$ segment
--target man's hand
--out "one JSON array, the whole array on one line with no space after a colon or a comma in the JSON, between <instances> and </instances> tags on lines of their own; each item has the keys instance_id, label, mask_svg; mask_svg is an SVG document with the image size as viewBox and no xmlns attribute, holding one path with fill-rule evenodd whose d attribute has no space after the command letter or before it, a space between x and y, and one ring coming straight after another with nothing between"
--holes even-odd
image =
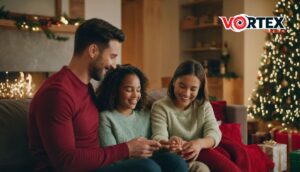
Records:
<instances>
[{"instance_id":1,"label":"man's hand","mask_svg":"<svg viewBox=\"0 0 300 172\"><path fill-rule=\"evenodd\" d=\"M141 157L146 158L151 157L154 151L158 150L161 146L162 145L158 142L153 140L148 140L144 138L140 137L141 138L136 138L129 141L127 144L129 151L129 157Z\"/></svg>"}]
</instances>

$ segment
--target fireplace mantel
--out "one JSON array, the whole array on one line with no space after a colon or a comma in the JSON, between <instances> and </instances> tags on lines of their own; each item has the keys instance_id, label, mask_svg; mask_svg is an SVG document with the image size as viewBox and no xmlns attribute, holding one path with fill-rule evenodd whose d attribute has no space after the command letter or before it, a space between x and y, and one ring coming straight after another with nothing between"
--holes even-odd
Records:
<instances>
[{"instance_id":1,"label":"fireplace mantel","mask_svg":"<svg viewBox=\"0 0 300 172\"><path fill-rule=\"evenodd\" d=\"M49 30L56 33L64 33L71 34L75 33L77 26L71 25L59 25L61 26L51 25L53 26L49 27ZM12 29L17 29L16 24L15 26L15 21L11 20L4 19L0 19L0 27L2 27Z\"/></svg>"}]
</instances>

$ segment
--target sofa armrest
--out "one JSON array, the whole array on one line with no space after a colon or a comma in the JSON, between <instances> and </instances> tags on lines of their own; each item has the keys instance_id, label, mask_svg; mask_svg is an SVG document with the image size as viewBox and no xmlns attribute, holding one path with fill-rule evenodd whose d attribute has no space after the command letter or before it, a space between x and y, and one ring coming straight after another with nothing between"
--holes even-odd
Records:
<instances>
[{"instance_id":1,"label":"sofa armrest","mask_svg":"<svg viewBox=\"0 0 300 172\"><path fill-rule=\"evenodd\" d=\"M30 99L22 99L18 100L10 99L0 99L0 171L12 171L10 172L19 171L32 171L35 161L29 150L27 134L27 120L29 109Z\"/></svg>"},{"instance_id":2,"label":"sofa armrest","mask_svg":"<svg viewBox=\"0 0 300 172\"><path fill-rule=\"evenodd\" d=\"M243 105L227 105L226 108L225 122L228 123L236 123L240 124L241 128L242 140L244 144L247 144L247 116L246 107Z\"/></svg>"}]
</instances>

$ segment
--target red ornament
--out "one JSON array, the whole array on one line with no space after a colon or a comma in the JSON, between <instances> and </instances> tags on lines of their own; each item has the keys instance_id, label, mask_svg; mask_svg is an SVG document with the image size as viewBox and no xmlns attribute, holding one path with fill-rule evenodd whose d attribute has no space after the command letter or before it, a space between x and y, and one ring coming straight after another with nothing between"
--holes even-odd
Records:
<instances>
[{"instance_id":1,"label":"red ornament","mask_svg":"<svg viewBox=\"0 0 300 172\"><path fill-rule=\"evenodd\" d=\"M47 25L49 28L52 24L52 22L50 21L48 21Z\"/></svg>"},{"instance_id":2,"label":"red ornament","mask_svg":"<svg viewBox=\"0 0 300 172\"><path fill-rule=\"evenodd\" d=\"M287 52L287 47L285 46L283 46L282 50L284 53Z\"/></svg>"},{"instance_id":3,"label":"red ornament","mask_svg":"<svg viewBox=\"0 0 300 172\"><path fill-rule=\"evenodd\" d=\"M257 76L257 80L260 80L261 76Z\"/></svg>"}]
</instances>

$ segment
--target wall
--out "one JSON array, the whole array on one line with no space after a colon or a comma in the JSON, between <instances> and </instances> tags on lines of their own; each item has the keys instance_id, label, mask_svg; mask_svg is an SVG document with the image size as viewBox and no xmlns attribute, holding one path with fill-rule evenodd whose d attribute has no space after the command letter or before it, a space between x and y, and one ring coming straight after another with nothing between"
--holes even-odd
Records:
<instances>
[{"instance_id":1,"label":"wall","mask_svg":"<svg viewBox=\"0 0 300 172\"><path fill-rule=\"evenodd\" d=\"M73 46L74 36L70 34L58 34L61 35L67 36L71 39L65 42L60 42L52 40L47 39L44 33L40 32L36 32L20 31L16 29L10 29L0 28L0 71L41 71L54 72L60 69L62 65L68 64L73 50ZM47 15L51 16L54 15L55 10L53 1L45 0L41 1L35 0L27 0L22 2L14 0L2 0L0 4L9 7L4 9L14 12L23 13L35 12L42 15ZM44 5L41 4L46 4L46 8ZM53 2L52 6L50 2Z\"/></svg>"},{"instance_id":2,"label":"wall","mask_svg":"<svg viewBox=\"0 0 300 172\"><path fill-rule=\"evenodd\" d=\"M161 78L165 76L171 76L178 64L179 60L179 50L178 7L178 2L173 0L123 0L122 5L122 9L123 17L122 26L128 37L124 44L123 51L124 63L130 63L140 68L149 79L149 88L154 89L161 88Z\"/></svg>"},{"instance_id":3,"label":"wall","mask_svg":"<svg viewBox=\"0 0 300 172\"><path fill-rule=\"evenodd\" d=\"M60 42L47 39L45 35L41 32L31 32L15 30L11 30L0 28L0 71L45 71L54 72L60 69L64 65L68 64L72 56L74 40L74 36L67 34L71 39L65 42ZM86 19L97 17L102 18L110 22L119 28L121 25L121 0L87 0L85 5ZM40 4L30 3L22 6L22 10L33 11L40 8ZM1 5L8 5L4 3L8 3L12 7L17 6L13 9L17 9L22 5L18 4L13 4L13 1L5 0L1 1ZM66 2L68 0L62 0L62 7L63 11L67 11L68 5ZM49 8L49 4L48 6L47 11L56 11L53 9ZM34 2L38 0L28 0L26 1ZM118 61L121 62L121 56ZM14 12L20 12L19 10ZM50 0L43 0L48 1Z\"/></svg>"},{"instance_id":4,"label":"wall","mask_svg":"<svg viewBox=\"0 0 300 172\"><path fill-rule=\"evenodd\" d=\"M161 0L161 47L162 45L161 52L161 58L162 56L161 64L162 62L161 69L161 77L172 76L174 72L180 61L179 54L180 54L179 47L179 3L178 1L170 0Z\"/></svg>"},{"instance_id":5,"label":"wall","mask_svg":"<svg viewBox=\"0 0 300 172\"><path fill-rule=\"evenodd\" d=\"M256 88L257 73L259 67L261 54L263 53L263 49L265 41L265 34L262 30L246 31L237 33L223 29L223 40L228 42L229 46L230 52L231 57L229 65L229 69L234 71L243 78L244 82L244 104L248 104L248 98L251 94L253 89ZM269 15L267 16L273 15L272 12L275 7L276 0L263 0L265 1L257 0L223 0L223 14L228 17L244 13L249 15L260 16Z\"/></svg>"},{"instance_id":6,"label":"wall","mask_svg":"<svg viewBox=\"0 0 300 172\"><path fill-rule=\"evenodd\" d=\"M228 68L229 71L233 71L237 73L239 76L244 77L244 36L245 36L244 32L234 32L227 30L223 29L223 42L227 42L230 53L230 58ZM234 16L239 14L244 13L244 1L242 0L223 0L223 15L227 17Z\"/></svg>"},{"instance_id":7,"label":"wall","mask_svg":"<svg viewBox=\"0 0 300 172\"><path fill-rule=\"evenodd\" d=\"M227 30L223 29L223 42L227 42L229 50L230 56L228 67L228 71L235 72L240 77L244 80L246 80L247 79L244 73L244 61L245 63L244 54L245 50L244 45L245 33L243 32L234 32ZM242 0L223 0L223 15L227 17L234 16L239 14L244 13L244 1ZM243 97L238 100L242 100L244 99L244 94L240 94L243 96ZM244 88L242 88L241 92L243 93ZM240 86L243 87L242 85Z\"/></svg>"},{"instance_id":8,"label":"wall","mask_svg":"<svg viewBox=\"0 0 300 172\"><path fill-rule=\"evenodd\" d=\"M85 19L96 18L100 18L105 20L109 22L115 26L119 28L121 28L121 0L86 0L85 3ZM121 63L121 59L122 59L121 55L121 51L120 50L120 55L118 59L118 63Z\"/></svg>"},{"instance_id":9,"label":"wall","mask_svg":"<svg viewBox=\"0 0 300 172\"><path fill-rule=\"evenodd\" d=\"M96 17L96 18L100 18L106 20L112 24L119 28L121 28L121 0L86 0L85 3L85 18L88 19Z\"/></svg>"},{"instance_id":10,"label":"wall","mask_svg":"<svg viewBox=\"0 0 300 172\"><path fill-rule=\"evenodd\" d=\"M12 12L22 13L29 14L41 15L48 16L55 16L55 0L21 0L23 1L17 0L1 0L0 2L0 6L5 5L5 10L8 10ZM62 0L65 1L67 0Z\"/></svg>"},{"instance_id":11,"label":"wall","mask_svg":"<svg viewBox=\"0 0 300 172\"><path fill-rule=\"evenodd\" d=\"M0 71L27 71L54 72L60 69L62 65L66 65L69 61L73 51L73 46L74 36L69 34L67 35L70 39L65 42L60 42L52 40L47 39L45 34L41 32L31 32L27 31L11 30L0 28Z\"/></svg>"},{"instance_id":12,"label":"wall","mask_svg":"<svg viewBox=\"0 0 300 172\"><path fill-rule=\"evenodd\" d=\"M244 53L244 74L245 78L244 85L244 102L245 104L249 104L248 98L249 98L252 92L252 90L256 88L256 83L257 79L258 69L260 67L260 63L261 55L263 52L263 48L265 44L265 38L266 34L262 31L256 31L258 30L250 31L252 30L248 31L245 31L244 48L245 52ZM272 10L273 11L278 0L245 0L245 13L249 15L262 16L273 16Z\"/></svg>"},{"instance_id":13,"label":"wall","mask_svg":"<svg viewBox=\"0 0 300 172\"><path fill-rule=\"evenodd\" d=\"M144 45L143 50L144 48L143 57L143 71L149 79L149 86L151 89L160 88L161 84L161 72L163 67L162 64L163 57L161 55L161 51L163 48L162 40L161 35L161 0L155 0L147 1L149 0L144 0L143 13L143 43Z\"/></svg>"}]
</instances>

